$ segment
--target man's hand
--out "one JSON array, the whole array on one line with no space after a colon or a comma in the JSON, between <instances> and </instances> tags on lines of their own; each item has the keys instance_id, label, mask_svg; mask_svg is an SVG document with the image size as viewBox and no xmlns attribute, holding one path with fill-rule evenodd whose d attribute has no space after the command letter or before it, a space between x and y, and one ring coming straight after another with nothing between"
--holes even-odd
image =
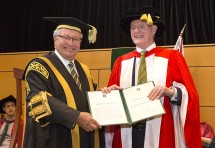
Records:
<instances>
[{"instance_id":1,"label":"man's hand","mask_svg":"<svg viewBox=\"0 0 215 148\"><path fill-rule=\"evenodd\" d=\"M161 97L166 95L167 96L172 97L174 94L174 90L170 88L168 88L164 86L163 86L158 85L154 87L149 94L148 97L150 100L160 99Z\"/></svg>"},{"instance_id":2,"label":"man's hand","mask_svg":"<svg viewBox=\"0 0 215 148\"><path fill-rule=\"evenodd\" d=\"M86 131L89 132L90 132L96 129L101 128L101 125L95 120L94 120L90 114L86 112L80 112L78 119L76 121L77 124Z\"/></svg>"}]
</instances>

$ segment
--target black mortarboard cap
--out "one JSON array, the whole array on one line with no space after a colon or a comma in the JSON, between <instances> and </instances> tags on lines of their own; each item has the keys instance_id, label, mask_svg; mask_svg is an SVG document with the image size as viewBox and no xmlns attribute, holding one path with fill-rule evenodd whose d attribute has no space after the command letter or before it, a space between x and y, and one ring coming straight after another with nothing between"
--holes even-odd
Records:
<instances>
[{"instance_id":1,"label":"black mortarboard cap","mask_svg":"<svg viewBox=\"0 0 215 148\"><path fill-rule=\"evenodd\" d=\"M56 29L66 28L67 29L75 30L81 33L81 32L86 31L88 31L88 39L90 43L94 43L96 40L96 36L97 32L96 28L80 20L73 17L44 17L44 19L49 21L57 25L57 28Z\"/></svg>"},{"instance_id":2,"label":"black mortarboard cap","mask_svg":"<svg viewBox=\"0 0 215 148\"><path fill-rule=\"evenodd\" d=\"M7 97L0 100L0 113L5 113L5 111L1 108L3 108L5 103L8 102L12 101L13 102L16 104L16 100L13 95L11 95Z\"/></svg>"}]
</instances>

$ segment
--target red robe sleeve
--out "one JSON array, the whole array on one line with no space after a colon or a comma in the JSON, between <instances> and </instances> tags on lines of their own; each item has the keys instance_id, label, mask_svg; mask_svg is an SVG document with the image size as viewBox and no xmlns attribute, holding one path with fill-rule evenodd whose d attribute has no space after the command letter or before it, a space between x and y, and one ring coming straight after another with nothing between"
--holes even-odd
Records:
<instances>
[{"instance_id":1,"label":"red robe sleeve","mask_svg":"<svg viewBox=\"0 0 215 148\"><path fill-rule=\"evenodd\" d=\"M166 84L167 86L171 86L173 81L175 81L179 83L181 83L186 87L188 94L188 100L186 116L184 128L184 134L187 147L196 148L202 148L201 144L200 123L199 103L199 97L193 80L186 62L182 54L176 51L172 50L170 54L168 67L172 68L168 70L167 76L167 80Z\"/></svg>"}]
</instances>

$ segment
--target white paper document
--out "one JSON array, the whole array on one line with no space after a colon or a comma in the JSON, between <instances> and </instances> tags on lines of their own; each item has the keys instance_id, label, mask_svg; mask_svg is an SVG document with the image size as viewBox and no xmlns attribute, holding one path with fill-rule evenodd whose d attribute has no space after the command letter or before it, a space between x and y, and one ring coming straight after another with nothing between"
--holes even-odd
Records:
<instances>
[{"instance_id":1,"label":"white paper document","mask_svg":"<svg viewBox=\"0 0 215 148\"><path fill-rule=\"evenodd\" d=\"M161 115L165 113L165 111L159 99L153 101L149 100L147 96L149 93L154 87L154 86L153 82L149 82L143 84L131 87L123 90L124 91L118 90L112 90L111 93L105 94L104 95L101 91L87 92L88 96L88 100L90 108L91 113L94 119L98 121L100 125L109 125L126 124L130 124L146 119Z\"/></svg>"}]
</instances>

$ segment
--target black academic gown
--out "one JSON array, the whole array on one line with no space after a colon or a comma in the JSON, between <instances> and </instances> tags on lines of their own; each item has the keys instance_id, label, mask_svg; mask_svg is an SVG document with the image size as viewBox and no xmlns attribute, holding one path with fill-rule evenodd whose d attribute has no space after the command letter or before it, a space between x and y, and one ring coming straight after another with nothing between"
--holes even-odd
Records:
<instances>
[{"instance_id":1,"label":"black academic gown","mask_svg":"<svg viewBox=\"0 0 215 148\"><path fill-rule=\"evenodd\" d=\"M26 88L27 95L26 104L28 104L30 99L41 91L46 91L53 96L48 96L48 103L52 112L52 114L39 119L39 122L36 122L35 119L28 115L30 110L27 105L26 112L26 124L24 142L24 148L72 148L71 131L75 126L75 122L80 112L89 112L89 109L86 97L86 91L90 90L89 84L86 75L81 66L79 62L75 60L75 64L79 75L79 78L82 84L82 92L78 87L73 79L63 64L59 59L54 53L55 52L51 52L44 56L49 59L52 63L65 79L69 85L69 86L72 91L74 98L76 104L77 110L74 109L67 106L65 94L61 85L58 81L56 77L48 65L42 60L37 58L32 60L29 64L26 69L25 74L27 83ZM81 148L94 148L94 132L87 132L80 127L79 126L80 136L80 144ZM30 70L28 70L29 65L33 61L37 63L38 68L34 68ZM46 69L49 75L47 79L41 71L41 69ZM102 148L104 143L101 141Z\"/></svg>"}]
</instances>

